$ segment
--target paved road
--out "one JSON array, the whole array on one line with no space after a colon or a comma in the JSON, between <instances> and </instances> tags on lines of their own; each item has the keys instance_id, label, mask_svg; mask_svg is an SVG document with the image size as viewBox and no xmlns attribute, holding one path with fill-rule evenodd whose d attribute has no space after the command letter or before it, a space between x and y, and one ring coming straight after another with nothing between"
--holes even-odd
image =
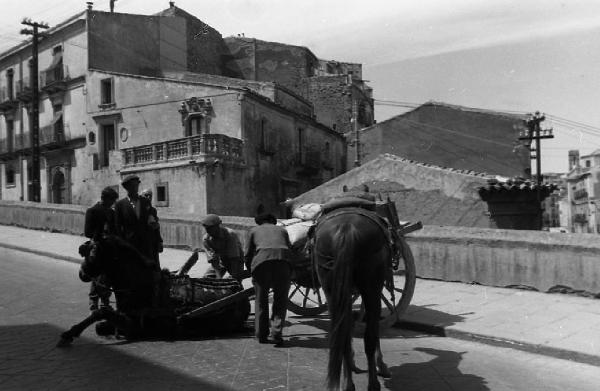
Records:
<instances>
[{"instance_id":1,"label":"paved road","mask_svg":"<svg viewBox=\"0 0 600 391\"><path fill-rule=\"evenodd\" d=\"M323 390L324 368L326 361L326 320L317 318L290 317L289 347L277 348L256 344L248 333L224 337L199 340L170 342L158 341L131 343L99 338L90 329L70 349L62 350L54 348L59 333L87 313L87 286L77 279L78 265L26 253L0 248L0 390L169 390ZM600 368L526 353L519 351L446 338L434 337L393 329L388 332L382 341L384 354L393 374L392 379L382 381L385 390L562 390L597 390L600 383ZM365 366L361 340L354 340L359 366ZM360 375L355 379L359 390L366 389L366 375Z\"/></svg>"}]
</instances>

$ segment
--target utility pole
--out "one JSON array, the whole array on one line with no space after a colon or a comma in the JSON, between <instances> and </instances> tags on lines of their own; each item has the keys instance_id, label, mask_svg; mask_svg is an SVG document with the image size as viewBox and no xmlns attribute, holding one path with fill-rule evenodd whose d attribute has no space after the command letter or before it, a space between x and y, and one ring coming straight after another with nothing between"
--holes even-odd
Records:
<instances>
[{"instance_id":1,"label":"utility pole","mask_svg":"<svg viewBox=\"0 0 600 391\"><path fill-rule=\"evenodd\" d=\"M355 135L355 141L354 139L355 149L355 157L354 166L356 167L360 166L360 137L358 127L358 114L357 103L355 100L352 105L352 119L351 119L353 126L353 131Z\"/></svg>"},{"instance_id":2,"label":"utility pole","mask_svg":"<svg viewBox=\"0 0 600 391\"><path fill-rule=\"evenodd\" d=\"M32 35L32 45L31 78L32 97L31 122L31 132L32 176L31 180L32 184L32 197L34 202L41 202L40 165L39 130L39 96L38 73L38 41L41 35L38 29L48 29L48 24L41 22L34 22L30 19L24 19L22 22L23 25L31 26L31 29L22 29L20 34L28 35Z\"/></svg>"},{"instance_id":3,"label":"utility pole","mask_svg":"<svg viewBox=\"0 0 600 391\"><path fill-rule=\"evenodd\" d=\"M529 119L523 121L527 129L527 133L525 135L522 131L518 140L527 140L531 143L532 139L536 141L536 146L534 150L530 149L536 155L531 155L531 159L536 159L536 178L537 190L536 195L539 218L539 229L542 229L543 220L541 204L541 187L543 178L541 172L541 139L549 139L554 138L552 132L552 128L542 130L539 124L545 120L545 116L538 111L536 111L534 115L530 115Z\"/></svg>"}]
</instances>

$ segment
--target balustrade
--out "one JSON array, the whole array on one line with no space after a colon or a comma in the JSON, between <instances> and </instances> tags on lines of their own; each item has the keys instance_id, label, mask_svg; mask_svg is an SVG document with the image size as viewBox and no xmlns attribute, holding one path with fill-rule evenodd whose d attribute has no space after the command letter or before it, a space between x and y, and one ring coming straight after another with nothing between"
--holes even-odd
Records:
<instances>
[{"instance_id":1,"label":"balustrade","mask_svg":"<svg viewBox=\"0 0 600 391\"><path fill-rule=\"evenodd\" d=\"M125 166L139 164L150 164L176 160L191 159L195 159L205 157L223 158L238 161L242 161L242 140L219 134L202 134L164 142L124 149L123 154L124 162Z\"/></svg>"}]
</instances>

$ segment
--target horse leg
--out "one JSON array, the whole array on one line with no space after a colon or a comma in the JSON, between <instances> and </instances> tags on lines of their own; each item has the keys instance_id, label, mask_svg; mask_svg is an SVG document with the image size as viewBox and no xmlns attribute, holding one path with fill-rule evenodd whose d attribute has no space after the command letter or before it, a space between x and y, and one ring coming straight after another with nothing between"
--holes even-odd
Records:
<instances>
[{"instance_id":1,"label":"horse leg","mask_svg":"<svg viewBox=\"0 0 600 391\"><path fill-rule=\"evenodd\" d=\"M79 337L85 329L97 321L106 320L112 323L116 326L127 330L131 329L131 320L126 316L117 312L109 307L104 307L93 311L90 315L81 322L73 326L68 330L62 333L59 341L56 346L59 347L67 347L72 343L75 337Z\"/></svg>"},{"instance_id":2,"label":"horse leg","mask_svg":"<svg viewBox=\"0 0 600 391\"><path fill-rule=\"evenodd\" d=\"M344 353L343 368L344 371L345 385L344 391L355 391L355 386L352 377L352 373L357 369L354 360L354 353L351 340ZM351 326L351 330L354 328Z\"/></svg>"},{"instance_id":3,"label":"horse leg","mask_svg":"<svg viewBox=\"0 0 600 391\"><path fill-rule=\"evenodd\" d=\"M386 363L383 360L383 356L381 350L380 344L380 340L378 338L377 343L375 354L376 366L377 370L377 374L382 377L387 379L391 378L391 372L388 367Z\"/></svg>"},{"instance_id":4,"label":"horse leg","mask_svg":"<svg viewBox=\"0 0 600 391\"><path fill-rule=\"evenodd\" d=\"M381 312L380 290L373 290L366 287L361 293L365 307L366 314L365 315L366 326L365 333L363 338L368 367L368 391L379 391L381 388L377 376L377 367L376 352L379 345L379 320Z\"/></svg>"}]
</instances>

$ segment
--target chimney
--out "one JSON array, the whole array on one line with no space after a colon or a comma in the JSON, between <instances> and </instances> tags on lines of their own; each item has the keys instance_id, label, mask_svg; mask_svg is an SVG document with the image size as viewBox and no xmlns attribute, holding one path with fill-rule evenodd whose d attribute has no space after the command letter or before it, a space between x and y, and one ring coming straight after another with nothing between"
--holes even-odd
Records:
<instances>
[{"instance_id":1,"label":"chimney","mask_svg":"<svg viewBox=\"0 0 600 391\"><path fill-rule=\"evenodd\" d=\"M90 10L91 11L93 6L93 2L89 1L85 3L87 4L87 10Z\"/></svg>"},{"instance_id":2,"label":"chimney","mask_svg":"<svg viewBox=\"0 0 600 391\"><path fill-rule=\"evenodd\" d=\"M175 6L175 2L173 1L171 1L169 2L170 8L174 8Z\"/></svg>"},{"instance_id":3,"label":"chimney","mask_svg":"<svg viewBox=\"0 0 600 391\"><path fill-rule=\"evenodd\" d=\"M570 171L575 168L579 166L580 155L579 154L579 150L569 150L568 153L569 164L568 166Z\"/></svg>"}]
</instances>

